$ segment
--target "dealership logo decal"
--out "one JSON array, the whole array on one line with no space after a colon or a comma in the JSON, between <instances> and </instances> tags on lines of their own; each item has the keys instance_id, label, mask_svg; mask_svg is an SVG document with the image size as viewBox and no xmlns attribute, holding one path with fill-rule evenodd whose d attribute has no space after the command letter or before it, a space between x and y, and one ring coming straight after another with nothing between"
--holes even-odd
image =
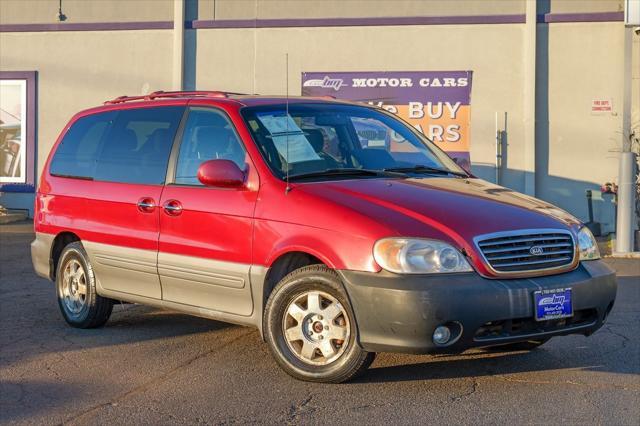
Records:
<instances>
[{"instance_id":1,"label":"dealership logo decal","mask_svg":"<svg viewBox=\"0 0 640 426\"><path fill-rule=\"evenodd\" d=\"M345 84L343 79L332 79L328 76L325 76L324 79L311 79L304 82L303 85L305 87L312 87L331 88L337 91L342 87L349 85Z\"/></svg>"},{"instance_id":2,"label":"dealership logo decal","mask_svg":"<svg viewBox=\"0 0 640 426\"><path fill-rule=\"evenodd\" d=\"M538 304L540 306L553 305L560 305L564 304L565 300L565 296L563 295L555 295L547 297L540 299L540 300Z\"/></svg>"},{"instance_id":3,"label":"dealership logo decal","mask_svg":"<svg viewBox=\"0 0 640 426\"><path fill-rule=\"evenodd\" d=\"M532 246L529 251L530 251L531 255L538 256L543 254L543 248L539 246Z\"/></svg>"}]
</instances>

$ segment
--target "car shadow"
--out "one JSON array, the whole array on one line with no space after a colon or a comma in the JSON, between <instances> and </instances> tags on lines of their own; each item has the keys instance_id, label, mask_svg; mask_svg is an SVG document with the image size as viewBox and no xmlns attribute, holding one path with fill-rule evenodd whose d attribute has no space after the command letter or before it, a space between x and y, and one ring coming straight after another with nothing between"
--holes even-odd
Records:
<instances>
[{"instance_id":1,"label":"car shadow","mask_svg":"<svg viewBox=\"0 0 640 426\"><path fill-rule=\"evenodd\" d=\"M66 324L55 307L41 311L41 317L36 321L30 318L22 324L16 324L16 328L5 333L0 354L0 365L7 367L15 363L21 363L33 358L46 354L131 344L137 344L148 341L187 337L191 335L197 335L220 332L235 325L213 320L185 315L178 312L132 304L118 304L105 326L94 329L77 329Z\"/></svg>"},{"instance_id":2,"label":"car shadow","mask_svg":"<svg viewBox=\"0 0 640 426\"><path fill-rule=\"evenodd\" d=\"M587 338L583 336L559 337L557 346L543 347L529 352L523 351L501 352L489 349L485 350L476 350L458 355L424 355L425 362L407 362L408 356L415 360L416 356L400 355L390 355L400 359L394 359L394 365L373 365L362 378L357 379L354 383L377 383L427 380L475 378L486 376L506 376L515 374L567 369L584 371L607 372L636 375L640 374L640 364L631 359L627 362L620 362L619 356L633 358L633 352L638 353L637 349L627 348L627 341L603 344L602 339L592 338L588 345L585 344ZM383 364L389 362L389 358L381 360ZM566 340L573 339L574 346Z\"/></svg>"}]
</instances>

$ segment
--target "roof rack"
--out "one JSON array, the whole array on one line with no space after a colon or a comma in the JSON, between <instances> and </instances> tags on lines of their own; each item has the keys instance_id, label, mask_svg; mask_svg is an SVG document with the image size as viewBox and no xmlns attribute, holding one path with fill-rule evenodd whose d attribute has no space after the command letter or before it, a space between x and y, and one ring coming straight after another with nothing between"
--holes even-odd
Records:
<instances>
[{"instance_id":1,"label":"roof rack","mask_svg":"<svg viewBox=\"0 0 640 426\"><path fill-rule=\"evenodd\" d=\"M156 91L146 95L134 96L128 96L124 95L104 102L105 105L118 104L132 101L147 100L151 100L163 98L195 97L227 98L231 95L244 95L241 93L232 92L212 91Z\"/></svg>"}]
</instances>

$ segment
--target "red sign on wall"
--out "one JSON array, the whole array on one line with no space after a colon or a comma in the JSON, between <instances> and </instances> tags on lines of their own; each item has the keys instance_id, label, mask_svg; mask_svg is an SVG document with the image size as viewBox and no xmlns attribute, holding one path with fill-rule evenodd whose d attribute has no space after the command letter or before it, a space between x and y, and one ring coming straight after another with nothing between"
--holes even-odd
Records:
<instances>
[{"instance_id":1,"label":"red sign on wall","mask_svg":"<svg viewBox=\"0 0 640 426\"><path fill-rule=\"evenodd\" d=\"M592 100L591 109L591 113L593 114L606 113L611 113L612 111L612 103L610 99L596 99Z\"/></svg>"}]
</instances>

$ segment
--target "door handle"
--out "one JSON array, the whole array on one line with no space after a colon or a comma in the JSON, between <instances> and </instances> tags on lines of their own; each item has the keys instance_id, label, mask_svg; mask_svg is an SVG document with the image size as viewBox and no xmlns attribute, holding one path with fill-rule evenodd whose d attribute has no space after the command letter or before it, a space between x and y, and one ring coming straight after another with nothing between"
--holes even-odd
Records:
<instances>
[{"instance_id":1,"label":"door handle","mask_svg":"<svg viewBox=\"0 0 640 426\"><path fill-rule=\"evenodd\" d=\"M167 200L163 205L164 212L168 215L173 216L177 216L181 214L183 209L181 204L179 201L175 200L171 199L173 200Z\"/></svg>"},{"instance_id":2,"label":"door handle","mask_svg":"<svg viewBox=\"0 0 640 426\"><path fill-rule=\"evenodd\" d=\"M154 211L156 207L155 200L154 202L153 198L147 197L143 197L137 202L137 206L138 210L144 213L150 213Z\"/></svg>"}]
</instances>

